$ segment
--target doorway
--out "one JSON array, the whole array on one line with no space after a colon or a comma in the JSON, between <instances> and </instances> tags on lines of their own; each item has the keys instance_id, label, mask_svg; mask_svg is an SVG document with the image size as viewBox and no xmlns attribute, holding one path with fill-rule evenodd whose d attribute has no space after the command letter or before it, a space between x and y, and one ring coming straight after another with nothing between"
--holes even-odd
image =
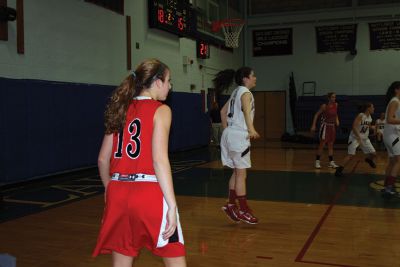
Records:
<instances>
[{"instance_id":1,"label":"doorway","mask_svg":"<svg viewBox=\"0 0 400 267\"><path fill-rule=\"evenodd\" d=\"M255 101L255 109L254 126L256 130L260 135L259 139L252 142L253 145L265 145L265 142L269 140L279 140L286 129L286 91L254 91L253 94Z\"/></svg>"}]
</instances>

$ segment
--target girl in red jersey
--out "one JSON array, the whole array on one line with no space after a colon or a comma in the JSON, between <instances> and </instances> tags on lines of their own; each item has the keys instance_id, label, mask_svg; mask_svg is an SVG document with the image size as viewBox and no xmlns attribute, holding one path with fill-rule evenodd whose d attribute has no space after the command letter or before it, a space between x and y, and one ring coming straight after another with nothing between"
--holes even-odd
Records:
<instances>
[{"instance_id":1,"label":"girl in red jersey","mask_svg":"<svg viewBox=\"0 0 400 267\"><path fill-rule=\"evenodd\" d=\"M99 155L98 162L100 176L105 187L105 208L100 232L93 256L100 254L112 254L114 267L130 267L141 249L145 247L154 254L163 258L166 267L186 267L184 243L175 198L168 154L168 143L171 120L171 109L167 106L162 104L157 100L165 100L171 87L169 67L158 60L152 59L142 62L132 74L127 77L113 93L105 113L105 134Z\"/></svg>"},{"instance_id":2,"label":"girl in red jersey","mask_svg":"<svg viewBox=\"0 0 400 267\"><path fill-rule=\"evenodd\" d=\"M339 121L337 113L338 104L336 102L336 95L333 91L327 94L328 99L328 103L321 105L319 110L314 116L311 128L311 132L314 133L316 129L316 123L319 116L321 115L321 124L319 133L320 143L317 152L315 164L315 168L319 169L321 168L320 159L325 144L328 144L329 162L328 167L335 168L339 167L337 166L333 159L333 145L335 141L336 135L336 127L339 126Z\"/></svg>"}]
</instances>

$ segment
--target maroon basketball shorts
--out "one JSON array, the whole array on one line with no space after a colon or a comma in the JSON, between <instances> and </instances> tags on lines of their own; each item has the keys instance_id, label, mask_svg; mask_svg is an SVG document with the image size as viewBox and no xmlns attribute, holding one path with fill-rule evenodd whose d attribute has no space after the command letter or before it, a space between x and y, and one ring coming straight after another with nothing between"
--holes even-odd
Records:
<instances>
[{"instance_id":1,"label":"maroon basketball shorts","mask_svg":"<svg viewBox=\"0 0 400 267\"><path fill-rule=\"evenodd\" d=\"M336 128L335 124L327 123L322 123L320 128L319 137L321 141L325 141L329 143L334 143L336 138Z\"/></svg>"}]
</instances>

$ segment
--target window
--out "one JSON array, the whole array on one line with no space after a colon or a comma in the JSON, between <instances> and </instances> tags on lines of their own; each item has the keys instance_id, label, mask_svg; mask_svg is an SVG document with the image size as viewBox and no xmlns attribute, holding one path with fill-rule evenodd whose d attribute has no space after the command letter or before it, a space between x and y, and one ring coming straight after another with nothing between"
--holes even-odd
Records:
<instances>
[{"instance_id":1,"label":"window","mask_svg":"<svg viewBox=\"0 0 400 267\"><path fill-rule=\"evenodd\" d=\"M207 8L208 22L211 23L214 21L218 21L219 19L219 7L218 3L217 3L213 1L208 1L207 6Z\"/></svg>"},{"instance_id":2,"label":"window","mask_svg":"<svg viewBox=\"0 0 400 267\"><path fill-rule=\"evenodd\" d=\"M123 15L124 13L124 0L86 0L84 1L89 2L105 8L113 11Z\"/></svg>"}]
</instances>

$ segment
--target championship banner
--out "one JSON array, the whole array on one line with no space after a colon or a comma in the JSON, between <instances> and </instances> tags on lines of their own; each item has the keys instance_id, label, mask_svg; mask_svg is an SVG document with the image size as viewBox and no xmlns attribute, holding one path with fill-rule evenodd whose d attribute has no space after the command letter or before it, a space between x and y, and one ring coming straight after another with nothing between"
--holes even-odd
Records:
<instances>
[{"instance_id":1,"label":"championship banner","mask_svg":"<svg viewBox=\"0 0 400 267\"><path fill-rule=\"evenodd\" d=\"M293 43L292 28L284 28L280 29L273 29L253 30L253 57L262 56L270 56L285 55L289 55L293 54Z\"/></svg>"},{"instance_id":2,"label":"championship banner","mask_svg":"<svg viewBox=\"0 0 400 267\"><path fill-rule=\"evenodd\" d=\"M356 41L357 24L348 24L346 25L319 26L316 27L317 51L319 53L336 52L351 51L355 51Z\"/></svg>"},{"instance_id":3,"label":"championship banner","mask_svg":"<svg viewBox=\"0 0 400 267\"><path fill-rule=\"evenodd\" d=\"M370 41L370 50L394 49L400 49L400 21L390 21L386 22L369 23Z\"/></svg>"}]
</instances>

